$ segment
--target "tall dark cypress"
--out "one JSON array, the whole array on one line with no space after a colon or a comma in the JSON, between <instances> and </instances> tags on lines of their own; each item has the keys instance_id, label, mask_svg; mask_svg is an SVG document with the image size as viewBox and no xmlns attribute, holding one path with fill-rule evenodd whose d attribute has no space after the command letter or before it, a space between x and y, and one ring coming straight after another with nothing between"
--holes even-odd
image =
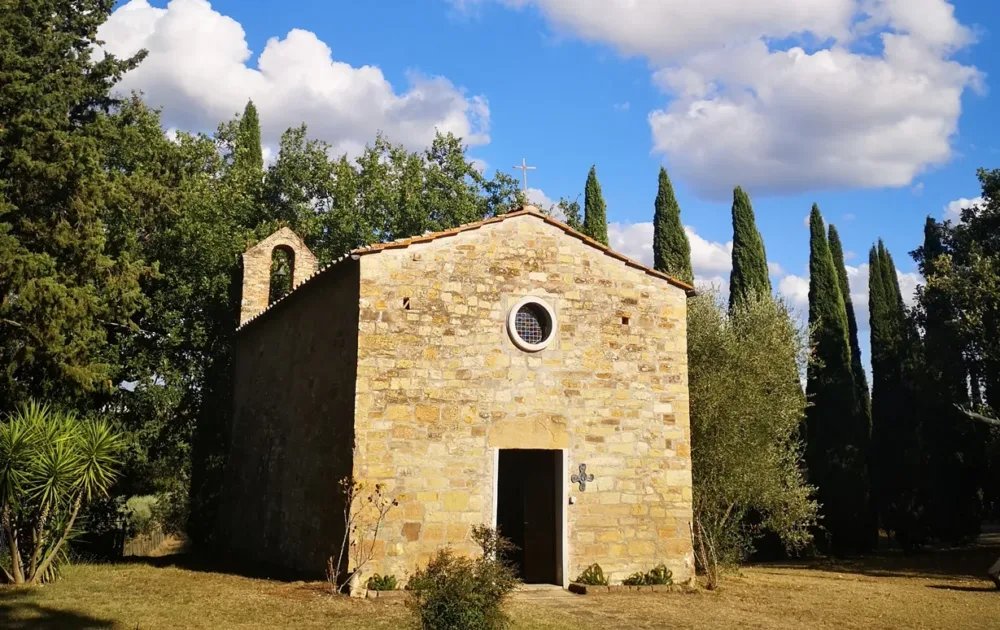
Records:
<instances>
[{"instance_id":1,"label":"tall dark cypress","mask_svg":"<svg viewBox=\"0 0 1000 630\"><path fill-rule=\"evenodd\" d=\"M868 482L869 509L868 534L871 538L867 547L874 547L877 543L878 530L877 523L878 508L871 490L871 471L874 466L871 444L871 396L867 376L862 362L856 315L853 303L842 244L836 227L830 223L828 231L830 251L837 274L839 287L844 301L848 326L852 373L854 378L859 411L856 442L860 444L865 456L866 466L866 478Z\"/></svg>"},{"instance_id":2,"label":"tall dark cypress","mask_svg":"<svg viewBox=\"0 0 1000 630\"><path fill-rule=\"evenodd\" d=\"M813 332L812 347L817 360L809 365L807 394L812 404L807 410L806 431L809 480L817 486L825 527L830 537L829 544L833 552L844 553L866 548L869 543L870 507L868 503L866 445L860 436L861 412L852 370L847 313L819 207L814 204L810 217L810 262L809 319Z\"/></svg>"},{"instance_id":3,"label":"tall dark cypress","mask_svg":"<svg viewBox=\"0 0 1000 630\"><path fill-rule=\"evenodd\" d=\"M238 125L234 156L234 160L237 167L258 172L263 170L263 160L259 117L254 102L248 101Z\"/></svg>"},{"instance_id":4,"label":"tall dark cypress","mask_svg":"<svg viewBox=\"0 0 1000 630\"><path fill-rule=\"evenodd\" d=\"M606 206L596 174L596 166L592 166L589 172L585 187L585 194L583 232L584 234L605 245L608 245L608 238Z\"/></svg>"},{"instance_id":5,"label":"tall dark cypress","mask_svg":"<svg viewBox=\"0 0 1000 630\"><path fill-rule=\"evenodd\" d=\"M903 548L909 548L925 537L921 518L925 475L921 461L921 447L919 441L921 376L915 369L918 357L918 337L906 312L894 263L882 240L870 251L870 285L869 290L873 388L872 393L872 411L873 487L881 527L891 534Z\"/></svg>"},{"instance_id":6,"label":"tall dark cypress","mask_svg":"<svg viewBox=\"0 0 1000 630\"><path fill-rule=\"evenodd\" d=\"M838 277L838 283L844 300L848 326L852 363L852 369L858 393L858 397L866 421L870 426L871 409L870 392L866 373L863 366L858 336L858 327L855 310L853 304L842 244L836 227L832 223L829 227L829 245Z\"/></svg>"},{"instance_id":7,"label":"tall dark cypress","mask_svg":"<svg viewBox=\"0 0 1000 630\"><path fill-rule=\"evenodd\" d=\"M688 283L693 282L693 273L691 264L690 245L682 224L679 205L676 199L672 185L666 170L661 167L659 173L658 192L655 202L653 248L655 269Z\"/></svg>"},{"instance_id":8,"label":"tall dark cypress","mask_svg":"<svg viewBox=\"0 0 1000 630\"><path fill-rule=\"evenodd\" d=\"M732 207L733 236L732 265L730 280L730 295L729 299L730 309L740 300L751 292L770 294L771 287L764 244L756 224L754 213L749 196L740 186L734 189L734 199Z\"/></svg>"}]
</instances>

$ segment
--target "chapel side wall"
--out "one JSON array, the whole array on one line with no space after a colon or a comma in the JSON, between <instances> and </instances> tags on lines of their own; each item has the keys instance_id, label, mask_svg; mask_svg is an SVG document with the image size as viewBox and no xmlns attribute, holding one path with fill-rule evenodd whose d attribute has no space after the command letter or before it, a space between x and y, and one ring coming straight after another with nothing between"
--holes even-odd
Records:
<instances>
[{"instance_id":1,"label":"chapel side wall","mask_svg":"<svg viewBox=\"0 0 1000 630\"><path fill-rule=\"evenodd\" d=\"M255 564L283 569L290 574L322 579L327 561L342 538L343 511L339 480L351 474L357 346L358 286L359 264L353 260L344 260L337 267L313 279L238 333L234 361L234 415L224 508L219 525L232 556Z\"/></svg>"},{"instance_id":2,"label":"chapel side wall","mask_svg":"<svg viewBox=\"0 0 1000 630\"><path fill-rule=\"evenodd\" d=\"M679 581L691 576L693 564L690 530L692 496L688 405L685 292L609 256L533 216L506 220L455 236L362 257L355 473L360 479L386 483L401 501L389 516L376 560L364 573L392 573L403 579L448 543L461 553L476 552L468 537L471 525L494 522L494 463L497 448L565 448L568 478L584 462L595 478L583 492L573 483L564 488L576 504L567 506L567 579L573 579L588 565L597 561L615 581L664 561ZM526 293L544 297L555 309L560 323L555 341L543 352L527 354L514 347L504 325L509 308Z\"/></svg>"}]
</instances>

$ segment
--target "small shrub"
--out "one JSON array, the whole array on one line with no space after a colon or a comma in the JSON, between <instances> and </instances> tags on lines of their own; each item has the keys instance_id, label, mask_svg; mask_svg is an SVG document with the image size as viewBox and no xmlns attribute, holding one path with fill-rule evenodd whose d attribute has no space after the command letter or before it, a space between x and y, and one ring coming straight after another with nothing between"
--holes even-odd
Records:
<instances>
[{"instance_id":1,"label":"small shrub","mask_svg":"<svg viewBox=\"0 0 1000 630\"><path fill-rule=\"evenodd\" d=\"M641 572L636 572L631 575L624 580L623 581L623 585L632 586L640 586L645 584L645 575Z\"/></svg>"},{"instance_id":2,"label":"small shrub","mask_svg":"<svg viewBox=\"0 0 1000 630\"><path fill-rule=\"evenodd\" d=\"M175 490L163 493L157 496L157 500L151 507L152 518L163 529L164 533L179 535L185 533L185 526L190 516L189 493L185 487Z\"/></svg>"},{"instance_id":3,"label":"small shrub","mask_svg":"<svg viewBox=\"0 0 1000 630\"><path fill-rule=\"evenodd\" d=\"M382 576L376 573L367 580L367 589L374 591L392 591L397 589L397 578L393 575Z\"/></svg>"},{"instance_id":4,"label":"small shrub","mask_svg":"<svg viewBox=\"0 0 1000 630\"><path fill-rule=\"evenodd\" d=\"M661 564L655 567L649 572L646 575L646 585L673 585L672 572L665 565Z\"/></svg>"},{"instance_id":5,"label":"small shrub","mask_svg":"<svg viewBox=\"0 0 1000 630\"><path fill-rule=\"evenodd\" d=\"M509 627L511 621L504 610L504 604L518 582L514 569L502 558L514 546L496 531L486 526L473 527L472 537L482 549L482 555L475 559L455 556L449 547L440 551L426 567L417 571L410 580L407 587L411 594L407 605L417 614L419 626L422 630L502 630Z\"/></svg>"},{"instance_id":6,"label":"small shrub","mask_svg":"<svg viewBox=\"0 0 1000 630\"><path fill-rule=\"evenodd\" d=\"M150 495L144 496L133 496L126 501L125 509L127 517L128 531L130 535L138 535L149 534L155 529L158 524L154 517L154 511L158 502L157 497Z\"/></svg>"},{"instance_id":7,"label":"small shrub","mask_svg":"<svg viewBox=\"0 0 1000 630\"><path fill-rule=\"evenodd\" d=\"M672 573L665 565L661 564L646 573L638 572L631 575L623 581L623 585L634 586L672 585Z\"/></svg>"},{"instance_id":8,"label":"small shrub","mask_svg":"<svg viewBox=\"0 0 1000 630\"><path fill-rule=\"evenodd\" d=\"M576 578L575 582L579 584L594 586L607 586L609 582L600 565L596 563L591 565L586 569Z\"/></svg>"}]
</instances>

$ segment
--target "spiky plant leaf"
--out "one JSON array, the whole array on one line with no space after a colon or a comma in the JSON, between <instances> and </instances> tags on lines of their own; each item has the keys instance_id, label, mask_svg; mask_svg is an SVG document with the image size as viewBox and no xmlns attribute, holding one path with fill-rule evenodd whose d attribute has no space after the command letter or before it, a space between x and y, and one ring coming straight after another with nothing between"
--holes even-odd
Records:
<instances>
[{"instance_id":1,"label":"spiky plant leaf","mask_svg":"<svg viewBox=\"0 0 1000 630\"><path fill-rule=\"evenodd\" d=\"M81 427L79 444L81 461L81 468L79 476L81 490L85 499L89 501L96 495L105 495L117 476L121 461L120 456L124 446L123 439L105 419L84 422Z\"/></svg>"}]
</instances>

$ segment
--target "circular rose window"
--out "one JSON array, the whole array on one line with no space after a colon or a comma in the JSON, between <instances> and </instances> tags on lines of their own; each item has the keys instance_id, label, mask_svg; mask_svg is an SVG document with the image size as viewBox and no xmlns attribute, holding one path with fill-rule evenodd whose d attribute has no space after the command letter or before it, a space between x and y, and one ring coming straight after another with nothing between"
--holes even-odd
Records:
<instances>
[{"instance_id":1,"label":"circular rose window","mask_svg":"<svg viewBox=\"0 0 1000 630\"><path fill-rule=\"evenodd\" d=\"M529 297L521 300L512 307L508 316L508 331L513 341L520 349L531 352L539 351L548 346L554 335L556 327L556 318L553 309L546 303L536 298Z\"/></svg>"}]
</instances>

